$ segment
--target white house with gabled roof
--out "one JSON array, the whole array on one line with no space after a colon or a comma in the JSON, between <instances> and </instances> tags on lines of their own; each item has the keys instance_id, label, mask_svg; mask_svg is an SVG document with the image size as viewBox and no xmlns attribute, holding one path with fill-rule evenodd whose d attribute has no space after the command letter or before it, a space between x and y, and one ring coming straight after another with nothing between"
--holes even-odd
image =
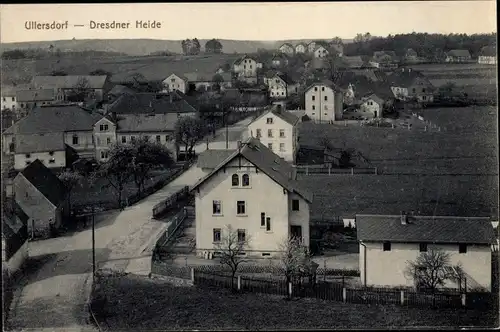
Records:
<instances>
[{"instance_id":1,"label":"white house with gabled roof","mask_svg":"<svg viewBox=\"0 0 500 332\"><path fill-rule=\"evenodd\" d=\"M182 92L183 93L187 93L188 89L188 82L187 78L182 75L178 75L174 73L170 75L162 81L164 88L163 92L173 91L177 90Z\"/></svg>"},{"instance_id":2,"label":"white house with gabled roof","mask_svg":"<svg viewBox=\"0 0 500 332\"><path fill-rule=\"evenodd\" d=\"M289 112L283 110L277 106L273 106L269 110L265 112L248 125L248 137L253 137L257 139L269 149L288 162L294 163L296 159L296 155L298 150L298 125L301 119Z\"/></svg>"},{"instance_id":3,"label":"white house with gabled roof","mask_svg":"<svg viewBox=\"0 0 500 332\"><path fill-rule=\"evenodd\" d=\"M279 50L282 54L283 53L290 55L294 55L295 51L295 50L292 44L288 43L283 43L279 48Z\"/></svg>"},{"instance_id":4,"label":"white house with gabled roof","mask_svg":"<svg viewBox=\"0 0 500 332\"><path fill-rule=\"evenodd\" d=\"M295 47L295 53L306 53L307 51L307 45L303 43L298 43Z\"/></svg>"},{"instance_id":5,"label":"white house with gabled roof","mask_svg":"<svg viewBox=\"0 0 500 332\"><path fill-rule=\"evenodd\" d=\"M313 199L312 194L300 187L295 178L294 168L270 150L255 138L250 138L241 144L239 149L220 154L220 150L207 150L200 155L198 168L208 169L208 173L191 188L195 198L196 224L196 251L199 256L203 256L204 252L210 252L217 256L216 244L224 238L227 224L232 226L240 239L249 241L243 255L262 258L271 258L280 254L280 243L291 235L302 238L304 245L309 246L309 225L310 205Z\"/></svg>"}]
</instances>

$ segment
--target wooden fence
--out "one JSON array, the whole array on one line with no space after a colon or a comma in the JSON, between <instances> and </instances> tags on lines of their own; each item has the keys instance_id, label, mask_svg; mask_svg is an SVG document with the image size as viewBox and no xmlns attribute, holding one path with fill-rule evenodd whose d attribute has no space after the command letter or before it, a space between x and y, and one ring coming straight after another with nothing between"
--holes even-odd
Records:
<instances>
[{"instance_id":1,"label":"wooden fence","mask_svg":"<svg viewBox=\"0 0 500 332\"><path fill-rule=\"evenodd\" d=\"M375 175L379 174L377 167L363 168L342 168L322 167L314 166L295 166L297 174L314 175L322 174L323 175L340 175L345 174L349 175L362 174L375 174Z\"/></svg>"},{"instance_id":2,"label":"wooden fence","mask_svg":"<svg viewBox=\"0 0 500 332\"><path fill-rule=\"evenodd\" d=\"M179 201L187 199L189 195L189 186L186 186L171 195L161 202L155 205L152 210L153 218L159 218L167 212L171 210L175 206L176 206Z\"/></svg>"},{"instance_id":3,"label":"wooden fence","mask_svg":"<svg viewBox=\"0 0 500 332\"><path fill-rule=\"evenodd\" d=\"M176 214L172 219L170 224L167 228L167 229L163 234L158 240L156 246L157 250L162 247L168 246L167 245L167 243L171 240L178 229L186 218L188 214L187 210L188 209L184 208Z\"/></svg>"}]
</instances>

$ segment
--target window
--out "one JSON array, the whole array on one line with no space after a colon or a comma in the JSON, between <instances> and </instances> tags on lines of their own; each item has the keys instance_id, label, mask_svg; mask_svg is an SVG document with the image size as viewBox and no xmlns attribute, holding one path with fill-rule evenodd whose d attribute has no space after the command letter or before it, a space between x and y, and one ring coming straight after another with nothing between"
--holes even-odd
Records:
<instances>
[{"instance_id":1,"label":"window","mask_svg":"<svg viewBox=\"0 0 500 332\"><path fill-rule=\"evenodd\" d=\"M171 82L175 82L175 78L171 78Z\"/></svg>"},{"instance_id":2,"label":"window","mask_svg":"<svg viewBox=\"0 0 500 332\"><path fill-rule=\"evenodd\" d=\"M12 101L15 101L15 97L12 97Z\"/></svg>"},{"instance_id":3,"label":"window","mask_svg":"<svg viewBox=\"0 0 500 332\"><path fill-rule=\"evenodd\" d=\"M50 165L51 164L55 163L55 159L53 158L52 157L49 161Z\"/></svg>"},{"instance_id":4,"label":"window","mask_svg":"<svg viewBox=\"0 0 500 332\"><path fill-rule=\"evenodd\" d=\"M277 79L276 78L275 83L279 83L279 80Z\"/></svg>"},{"instance_id":5,"label":"window","mask_svg":"<svg viewBox=\"0 0 500 332\"><path fill-rule=\"evenodd\" d=\"M122 136L121 138L121 142L124 143L126 143L126 136Z\"/></svg>"},{"instance_id":6,"label":"window","mask_svg":"<svg viewBox=\"0 0 500 332\"><path fill-rule=\"evenodd\" d=\"M169 142L168 141L170 140L170 136L168 135L165 136L165 141Z\"/></svg>"},{"instance_id":7,"label":"window","mask_svg":"<svg viewBox=\"0 0 500 332\"><path fill-rule=\"evenodd\" d=\"M53 150L52 152L51 150L49 153L50 156L53 156L54 154Z\"/></svg>"},{"instance_id":8,"label":"window","mask_svg":"<svg viewBox=\"0 0 500 332\"><path fill-rule=\"evenodd\" d=\"M108 157L108 151L101 151L101 159L107 159Z\"/></svg>"},{"instance_id":9,"label":"window","mask_svg":"<svg viewBox=\"0 0 500 332\"><path fill-rule=\"evenodd\" d=\"M246 214L246 210L245 201L237 201L237 214L240 215L244 215Z\"/></svg>"},{"instance_id":10,"label":"window","mask_svg":"<svg viewBox=\"0 0 500 332\"><path fill-rule=\"evenodd\" d=\"M135 142L136 139L135 136L131 136L131 142Z\"/></svg>"},{"instance_id":11,"label":"window","mask_svg":"<svg viewBox=\"0 0 500 332\"><path fill-rule=\"evenodd\" d=\"M322 87L322 91L325 91L325 87Z\"/></svg>"},{"instance_id":12,"label":"window","mask_svg":"<svg viewBox=\"0 0 500 332\"><path fill-rule=\"evenodd\" d=\"M426 91L426 89L424 88L422 88L422 93L425 93Z\"/></svg>"},{"instance_id":13,"label":"window","mask_svg":"<svg viewBox=\"0 0 500 332\"><path fill-rule=\"evenodd\" d=\"M220 242L221 240L221 229L219 228L214 228L213 231L213 242Z\"/></svg>"},{"instance_id":14,"label":"window","mask_svg":"<svg viewBox=\"0 0 500 332\"><path fill-rule=\"evenodd\" d=\"M285 152L285 143L280 143L280 152Z\"/></svg>"},{"instance_id":15,"label":"window","mask_svg":"<svg viewBox=\"0 0 500 332\"><path fill-rule=\"evenodd\" d=\"M315 86L314 91L318 91L318 88L316 87Z\"/></svg>"},{"instance_id":16,"label":"window","mask_svg":"<svg viewBox=\"0 0 500 332\"><path fill-rule=\"evenodd\" d=\"M265 214L263 211L261 214L261 227L265 227L266 225L266 219Z\"/></svg>"},{"instance_id":17,"label":"window","mask_svg":"<svg viewBox=\"0 0 500 332\"><path fill-rule=\"evenodd\" d=\"M384 242L383 245L383 251L391 251L391 243L389 242Z\"/></svg>"},{"instance_id":18,"label":"window","mask_svg":"<svg viewBox=\"0 0 500 332\"><path fill-rule=\"evenodd\" d=\"M111 139L109 136L107 139L107 145L111 144Z\"/></svg>"},{"instance_id":19,"label":"window","mask_svg":"<svg viewBox=\"0 0 500 332\"><path fill-rule=\"evenodd\" d=\"M246 65L244 65L244 69L246 69Z\"/></svg>"},{"instance_id":20,"label":"window","mask_svg":"<svg viewBox=\"0 0 500 332\"><path fill-rule=\"evenodd\" d=\"M315 110L315 105L313 105L312 108L312 110Z\"/></svg>"},{"instance_id":21,"label":"window","mask_svg":"<svg viewBox=\"0 0 500 332\"><path fill-rule=\"evenodd\" d=\"M239 186L239 178L238 174L233 174L232 177L232 186Z\"/></svg>"},{"instance_id":22,"label":"window","mask_svg":"<svg viewBox=\"0 0 500 332\"><path fill-rule=\"evenodd\" d=\"M427 252L427 243L420 243L420 249L419 247L420 252Z\"/></svg>"},{"instance_id":23,"label":"window","mask_svg":"<svg viewBox=\"0 0 500 332\"><path fill-rule=\"evenodd\" d=\"M27 161L25 162L27 166L28 165L32 162L30 161ZM27 195L29 194L25 194ZM26 197L27 197L28 196L26 196Z\"/></svg>"},{"instance_id":24,"label":"window","mask_svg":"<svg viewBox=\"0 0 500 332\"><path fill-rule=\"evenodd\" d=\"M266 219L266 231L271 231L271 219L272 218L268 217Z\"/></svg>"},{"instance_id":25,"label":"window","mask_svg":"<svg viewBox=\"0 0 500 332\"><path fill-rule=\"evenodd\" d=\"M315 101L315 96L313 94L312 99L312 101Z\"/></svg>"},{"instance_id":26,"label":"window","mask_svg":"<svg viewBox=\"0 0 500 332\"><path fill-rule=\"evenodd\" d=\"M238 237L238 242L245 242L246 238L246 230L242 229L238 229L237 231Z\"/></svg>"},{"instance_id":27,"label":"window","mask_svg":"<svg viewBox=\"0 0 500 332\"><path fill-rule=\"evenodd\" d=\"M256 137L259 138L261 137L261 129L257 129L256 132Z\"/></svg>"},{"instance_id":28,"label":"window","mask_svg":"<svg viewBox=\"0 0 500 332\"><path fill-rule=\"evenodd\" d=\"M412 92L415 93L416 91L415 87L414 89L413 87Z\"/></svg>"},{"instance_id":29,"label":"window","mask_svg":"<svg viewBox=\"0 0 500 332\"><path fill-rule=\"evenodd\" d=\"M221 201L219 200L214 200L213 203L213 215L220 215L222 214L221 205Z\"/></svg>"},{"instance_id":30,"label":"window","mask_svg":"<svg viewBox=\"0 0 500 332\"><path fill-rule=\"evenodd\" d=\"M268 147L272 152L273 148L273 144L272 143L268 143Z\"/></svg>"},{"instance_id":31,"label":"window","mask_svg":"<svg viewBox=\"0 0 500 332\"><path fill-rule=\"evenodd\" d=\"M161 142L161 136L160 135L156 135L156 142L159 143Z\"/></svg>"},{"instance_id":32,"label":"window","mask_svg":"<svg viewBox=\"0 0 500 332\"><path fill-rule=\"evenodd\" d=\"M78 137L77 135L73 135L72 140L73 145L78 145L79 143Z\"/></svg>"},{"instance_id":33,"label":"window","mask_svg":"<svg viewBox=\"0 0 500 332\"><path fill-rule=\"evenodd\" d=\"M324 101L327 101L328 100L328 96L324 96Z\"/></svg>"},{"instance_id":34,"label":"window","mask_svg":"<svg viewBox=\"0 0 500 332\"><path fill-rule=\"evenodd\" d=\"M284 129L280 129L280 135L279 133L280 137L280 138L284 138L285 136L285 130Z\"/></svg>"},{"instance_id":35,"label":"window","mask_svg":"<svg viewBox=\"0 0 500 332\"><path fill-rule=\"evenodd\" d=\"M108 128L108 124L101 124L100 127L100 131L107 131L109 127Z\"/></svg>"},{"instance_id":36,"label":"window","mask_svg":"<svg viewBox=\"0 0 500 332\"><path fill-rule=\"evenodd\" d=\"M293 201L292 199L292 211L299 211L299 200L294 199Z\"/></svg>"},{"instance_id":37,"label":"window","mask_svg":"<svg viewBox=\"0 0 500 332\"><path fill-rule=\"evenodd\" d=\"M27 157L25 158L30 158L31 156L29 153L25 155Z\"/></svg>"},{"instance_id":38,"label":"window","mask_svg":"<svg viewBox=\"0 0 500 332\"><path fill-rule=\"evenodd\" d=\"M266 119L267 124L273 124L273 118L271 117Z\"/></svg>"},{"instance_id":39,"label":"window","mask_svg":"<svg viewBox=\"0 0 500 332\"><path fill-rule=\"evenodd\" d=\"M467 253L467 245L465 244L459 244L459 253Z\"/></svg>"},{"instance_id":40,"label":"window","mask_svg":"<svg viewBox=\"0 0 500 332\"><path fill-rule=\"evenodd\" d=\"M245 186L249 186L249 175L247 174L243 174L242 179L242 185Z\"/></svg>"},{"instance_id":41,"label":"window","mask_svg":"<svg viewBox=\"0 0 500 332\"><path fill-rule=\"evenodd\" d=\"M6 98L4 97L3 96L3 101L6 102Z\"/></svg>"},{"instance_id":42,"label":"window","mask_svg":"<svg viewBox=\"0 0 500 332\"><path fill-rule=\"evenodd\" d=\"M284 95L284 92L280 93L283 95Z\"/></svg>"},{"instance_id":43,"label":"window","mask_svg":"<svg viewBox=\"0 0 500 332\"><path fill-rule=\"evenodd\" d=\"M273 136L273 130L272 129L268 129L268 137L272 138Z\"/></svg>"},{"instance_id":44,"label":"window","mask_svg":"<svg viewBox=\"0 0 500 332\"><path fill-rule=\"evenodd\" d=\"M274 92L271 92L271 95L274 96Z\"/></svg>"},{"instance_id":45,"label":"window","mask_svg":"<svg viewBox=\"0 0 500 332\"><path fill-rule=\"evenodd\" d=\"M253 68L251 64L250 67L251 70Z\"/></svg>"}]
</instances>

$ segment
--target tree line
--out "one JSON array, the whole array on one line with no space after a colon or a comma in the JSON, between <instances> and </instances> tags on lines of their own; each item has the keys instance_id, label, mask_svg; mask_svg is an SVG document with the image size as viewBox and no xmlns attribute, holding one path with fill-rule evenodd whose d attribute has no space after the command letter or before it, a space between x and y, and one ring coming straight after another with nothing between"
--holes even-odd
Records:
<instances>
[{"instance_id":1,"label":"tree line","mask_svg":"<svg viewBox=\"0 0 500 332\"><path fill-rule=\"evenodd\" d=\"M417 52L418 56L428 59L434 59L453 49L467 49L473 57L477 57L480 53L482 47L492 45L496 45L496 33L486 34L475 34L471 35L463 34L441 34L415 33L390 35L386 37L374 37L369 33L359 34L354 38L353 43L346 44L343 52L347 55L364 55L371 56L376 51L393 51L399 56L404 56L408 48L410 48Z\"/></svg>"},{"instance_id":2,"label":"tree line","mask_svg":"<svg viewBox=\"0 0 500 332\"><path fill-rule=\"evenodd\" d=\"M197 55L201 53L201 45L198 39L194 38L195 39L186 39L181 41L182 51L184 55ZM205 44L205 53L212 54L222 54L223 47L220 41L216 39L210 39Z\"/></svg>"}]
</instances>

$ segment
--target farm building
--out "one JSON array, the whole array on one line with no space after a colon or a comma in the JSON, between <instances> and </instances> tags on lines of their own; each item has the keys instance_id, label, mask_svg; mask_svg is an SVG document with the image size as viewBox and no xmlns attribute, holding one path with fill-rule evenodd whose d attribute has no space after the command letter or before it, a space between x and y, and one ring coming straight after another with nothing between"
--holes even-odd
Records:
<instances>
[{"instance_id":1,"label":"farm building","mask_svg":"<svg viewBox=\"0 0 500 332\"><path fill-rule=\"evenodd\" d=\"M481 52L478 58L478 63L481 64L491 64L496 65L497 63L497 53L496 46L486 46L481 49Z\"/></svg>"},{"instance_id":2,"label":"farm building","mask_svg":"<svg viewBox=\"0 0 500 332\"><path fill-rule=\"evenodd\" d=\"M459 62L467 62L471 60L471 55L469 51L470 50L460 49L455 49L448 52L447 52L445 61L454 63Z\"/></svg>"}]
</instances>

